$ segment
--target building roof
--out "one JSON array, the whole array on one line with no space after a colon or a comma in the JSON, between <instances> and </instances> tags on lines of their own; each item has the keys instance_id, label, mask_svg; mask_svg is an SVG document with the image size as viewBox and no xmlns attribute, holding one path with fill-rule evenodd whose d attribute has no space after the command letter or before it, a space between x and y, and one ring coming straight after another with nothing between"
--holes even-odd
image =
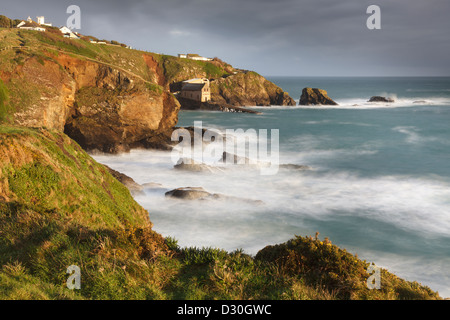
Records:
<instances>
[{"instance_id":1,"label":"building roof","mask_svg":"<svg viewBox=\"0 0 450 320\"><path fill-rule=\"evenodd\" d=\"M206 84L207 83L187 83L182 87L182 91L201 91Z\"/></svg>"},{"instance_id":2,"label":"building roof","mask_svg":"<svg viewBox=\"0 0 450 320\"><path fill-rule=\"evenodd\" d=\"M195 79L191 79L183 81L183 83L198 83L196 84L201 83L205 83L209 80L205 78L193 78Z\"/></svg>"},{"instance_id":3,"label":"building roof","mask_svg":"<svg viewBox=\"0 0 450 320\"><path fill-rule=\"evenodd\" d=\"M39 24L33 21L29 22L31 21L25 21L27 22L23 21L26 22L20 26L22 27L35 28L42 28Z\"/></svg>"}]
</instances>

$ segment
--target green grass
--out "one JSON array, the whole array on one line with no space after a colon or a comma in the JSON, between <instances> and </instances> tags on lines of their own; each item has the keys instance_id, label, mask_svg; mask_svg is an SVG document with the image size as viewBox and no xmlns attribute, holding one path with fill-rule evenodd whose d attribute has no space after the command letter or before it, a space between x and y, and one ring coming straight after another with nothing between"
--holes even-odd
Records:
<instances>
[{"instance_id":1,"label":"green grass","mask_svg":"<svg viewBox=\"0 0 450 320\"><path fill-rule=\"evenodd\" d=\"M97 52L92 49L93 45L86 41L82 40L76 40L65 38L61 35L56 34L47 32L35 32L31 34L32 38L33 37L40 42L53 46L58 49L66 51L94 59L97 57ZM25 45L32 45L32 42L26 42Z\"/></svg>"},{"instance_id":2,"label":"green grass","mask_svg":"<svg viewBox=\"0 0 450 320\"><path fill-rule=\"evenodd\" d=\"M147 83L145 84L146 88L155 93L159 95L163 94L164 88L159 85L155 84Z\"/></svg>"},{"instance_id":3,"label":"green grass","mask_svg":"<svg viewBox=\"0 0 450 320\"><path fill-rule=\"evenodd\" d=\"M10 111L8 106L9 102L9 92L7 88L4 84L2 80L0 78L0 123L3 122L7 121L10 116Z\"/></svg>"},{"instance_id":4,"label":"green grass","mask_svg":"<svg viewBox=\"0 0 450 320\"><path fill-rule=\"evenodd\" d=\"M221 77L228 74L224 69L218 66L217 66L210 62L204 61L195 61L202 69L206 74L208 78L216 78Z\"/></svg>"}]
</instances>

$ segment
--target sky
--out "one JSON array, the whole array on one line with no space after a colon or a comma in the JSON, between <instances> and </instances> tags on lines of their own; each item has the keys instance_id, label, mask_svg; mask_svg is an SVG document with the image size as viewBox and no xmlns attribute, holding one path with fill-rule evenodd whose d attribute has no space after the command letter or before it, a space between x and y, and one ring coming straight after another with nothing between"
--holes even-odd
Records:
<instances>
[{"instance_id":1,"label":"sky","mask_svg":"<svg viewBox=\"0 0 450 320\"><path fill-rule=\"evenodd\" d=\"M450 76L450 0L279 0L100 0L3 0L0 9L0 13L14 19L25 19L30 15L35 21L37 16L45 16L46 21L58 26L66 25L70 15L66 12L69 5L78 5L81 11L81 29L75 31L101 39L114 40L130 45L134 48L163 54L196 53L208 57L218 57L236 67L255 71L265 76ZM380 7L380 29L369 30L366 23L371 16L366 10L372 4Z\"/></svg>"}]
</instances>

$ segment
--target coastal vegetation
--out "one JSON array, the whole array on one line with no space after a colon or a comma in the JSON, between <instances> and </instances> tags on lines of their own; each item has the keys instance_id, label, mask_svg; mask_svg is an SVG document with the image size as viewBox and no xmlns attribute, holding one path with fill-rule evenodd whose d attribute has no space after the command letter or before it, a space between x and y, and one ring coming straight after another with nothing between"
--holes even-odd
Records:
<instances>
[{"instance_id":1,"label":"coastal vegetation","mask_svg":"<svg viewBox=\"0 0 450 320\"><path fill-rule=\"evenodd\" d=\"M439 294L420 284L400 279L386 270L381 271L381 289L370 290L367 285L369 263L334 245L327 239L297 236L285 243L266 247L253 256L239 250L228 252L219 248L180 247L175 239L162 236L152 229L151 214L137 203L128 189L112 175L107 168L93 159L86 151L88 147L114 152L169 132L176 125L179 106L169 90L182 80L199 77L217 78L215 92L228 102L245 103L256 97L247 97L249 90L258 89L270 104L273 93L278 101L291 103L286 93L256 73L238 71L219 59L208 62L190 60L125 48L121 45L102 45L90 43L88 36L78 40L67 39L55 32L41 32L13 29L11 20L1 19L4 28L0 28L1 49L0 92L0 299L275 299L279 300L304 299L440 299ZM67 286L67 267L77 265L81 272L81 289L70 290Z\"/></svg>"},{"instance_id":2,"label":"coastal vegetation","mask_svg":"<svg viewBox=\"0 0 450 320\"><path fill-rule=\"evenodd\" d=\"M4 84L2 80L0 80L0 123L6 121L9 114L8 106L9 94L8 90Z\"/></svg>"}]
</instances>

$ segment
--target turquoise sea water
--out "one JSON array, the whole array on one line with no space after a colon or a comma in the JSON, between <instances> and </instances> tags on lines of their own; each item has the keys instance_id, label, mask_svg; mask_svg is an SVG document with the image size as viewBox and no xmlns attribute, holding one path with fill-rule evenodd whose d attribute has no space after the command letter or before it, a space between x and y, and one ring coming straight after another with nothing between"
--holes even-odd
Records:
<instances>
[{"instance_id":1,"label":"turquoise sea water","mask_svg":"<svg viewBox=\"0 0 450 320\"><path fill-rule=\"evenodd\" d=\"M327 237L335 244L404 278L417 281L439 291L444 298L450 296L450 78L320 78L268 77L298 101L303 87L317 87L327 90L330 97L340 104L336 107L259 107L260 115L210 112L181 111L179 126L192 126L195 121L202 121L203 127L219 129L279 129L280 163L310 165L311 171L280 170L276 175L263 176L256 170L233 170L215 174L181 172L173 169L174 164L169 152L138 150L118 156L102 155L94 156L97 160L129 175L140 183L153 182L162 184L160 188L148 188L145 196L135 197L148 210L156 231L177 238L180 245L220 247L229 250L240 248L252 254L267 245L286 241L296 235L314 235L317 230L322 238ZM265 201L263 206L219 201L187 202L171 200L164 197L164 192L172 188L189 186L204 187L207 191ZM366 101L373 95L392 96L396 102L392 104L370 104Z\"/></svg>"}]
</instances>

